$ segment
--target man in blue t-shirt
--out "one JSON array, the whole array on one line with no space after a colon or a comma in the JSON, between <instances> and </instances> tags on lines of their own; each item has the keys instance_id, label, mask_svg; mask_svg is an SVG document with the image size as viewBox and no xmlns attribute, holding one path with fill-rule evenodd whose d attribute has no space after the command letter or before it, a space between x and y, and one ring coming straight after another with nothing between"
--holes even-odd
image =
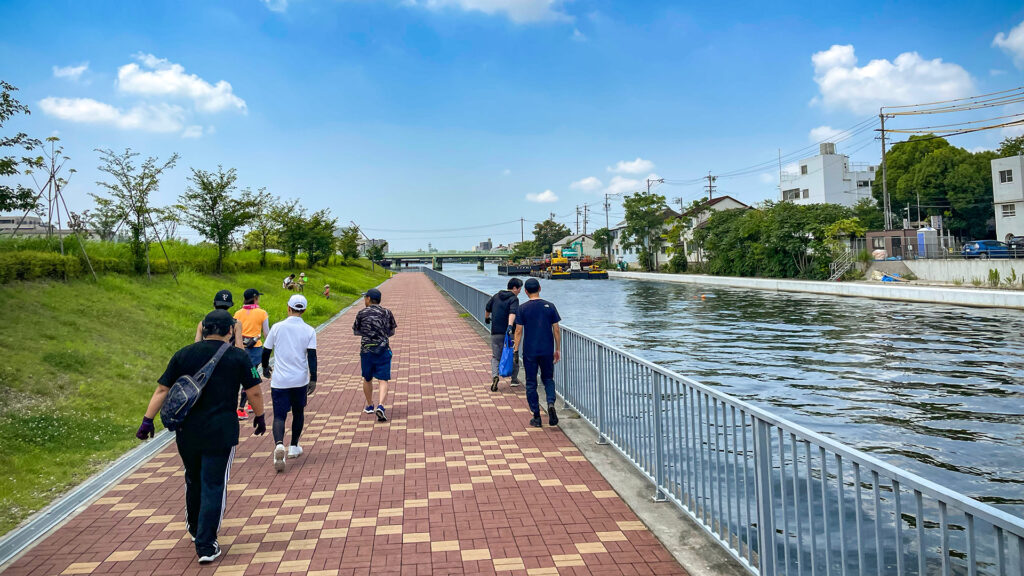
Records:
<instances>
[{"instance_id":1,"label":"man in blue t-shirt","mask_svg":"<svg viewBox=\"0 0 1024 576\"><path fill-rule=\"evenodd\" d=\"M550 426L559 424L555 408L555 383L553 378L554 366L560 359L561 335L559 325L560 317L554 304L540 298L540 283L536 278L530 278L525 282L524 287L529 300L520 306L516 316L515 347L517 354L521 349L526 378L526 392L527 400L533 416L529 425L536 427L542 427L537 388L537 373L539 369L545 389Z\"/></svg>"}]
</instances>

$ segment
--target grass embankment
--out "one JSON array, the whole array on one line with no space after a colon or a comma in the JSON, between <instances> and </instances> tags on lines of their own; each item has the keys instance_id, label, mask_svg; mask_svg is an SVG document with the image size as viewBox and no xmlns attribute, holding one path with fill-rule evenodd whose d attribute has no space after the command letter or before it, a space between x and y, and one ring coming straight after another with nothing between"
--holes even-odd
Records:
<instances>
[{"instance_id":1,"label":"grass embankment","mask_svg":"<svg viewBox=\"0 0 1024 576\"><path fill-rule=\"evenodd\" d=\"M281 289L282 270L266 271L215 276L186 272L179 276L179 287L170 275L143 277L103 274L97 284L91 280L18 282L0 286L0 358L0 534L6 533L26 517L137 444L134 434L158 378L174 351L193 341L196 324L212 307L213 295L222 288L232 290L237 310L242 304L242 290L252 287L266 293L260 305L269 311L272 323L285 317L288 292ZM372 274L365 260L357 264L309 269L306 295L311 305L304 319L315 327L358 298L358 293L383 281L385 274L379 267ZM332 286L331 301L319 295L324 282Z\"/></svg>"}]
</instances>

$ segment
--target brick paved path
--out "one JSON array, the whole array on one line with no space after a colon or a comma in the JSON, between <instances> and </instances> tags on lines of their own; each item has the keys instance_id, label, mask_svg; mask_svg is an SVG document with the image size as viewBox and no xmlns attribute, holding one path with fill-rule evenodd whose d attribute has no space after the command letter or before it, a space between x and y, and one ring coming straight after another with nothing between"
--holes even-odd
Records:
<instances>
[{"instance_id":1,"label":"brick paved path","mask_svg":"<svg viewBox=\"0 0 1024 576\"><path fill-rule=\"evenodd\" d=\"M389 423L379 424L373 415L364 415L357 349L351 330L355 309L319 335L320 385L307 410L307 429L301 442L306 452L279 475L272 470L270 435L256 439L245 425L231 474L226 514L219 540L226 553L212 565L200 567L185 530L182 471L173 443L12 565L7 575L107 574L199 574L240 575L305 573L323 576L355 574L683 574L682 569L566 437L557 428L531 429L522 389L489 392L489 347L422 274L400 274L383 285L384 303L394 311L400 330L392 342L395 361Z\"/></svg>"}]
</instances>

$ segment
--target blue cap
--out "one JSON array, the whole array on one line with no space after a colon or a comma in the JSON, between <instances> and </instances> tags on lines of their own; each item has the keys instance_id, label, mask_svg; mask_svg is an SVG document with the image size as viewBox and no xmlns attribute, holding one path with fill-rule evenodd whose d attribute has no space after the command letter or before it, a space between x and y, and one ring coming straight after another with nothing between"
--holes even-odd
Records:
<instances>
[{"instance_id":1,"label":"blue cap","mask_svg":"<svg viewBox=\"0 0 1024 576\"><path fill-rule=\"evenodd\" d=\"M540 282L535 278L531 277L525 281L524 286L527 293L534 293L540 290Z\"/></svg>"},{"instance_id":2,"label":"blue cap","mask_svg":"<svg viewBox=\"0 0 1024 576\"><path fill-rule=\"evenodd\" d=\"M362 296L368 297L372 300L381 301L382 297L381 292L374 288L372 288L363 293L362 292Z\"/></svg>"}]
</instances>

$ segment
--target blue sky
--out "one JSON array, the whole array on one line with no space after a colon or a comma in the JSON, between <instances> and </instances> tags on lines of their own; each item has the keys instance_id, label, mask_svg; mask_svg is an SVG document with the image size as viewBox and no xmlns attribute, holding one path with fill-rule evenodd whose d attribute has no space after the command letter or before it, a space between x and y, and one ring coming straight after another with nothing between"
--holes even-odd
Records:
<instances>
[{"instance_id":1,"label":"blue sky","mask_svg":"<svg viewBox=\"0 0 1024 576\"><path fill-rule=\"evenodd\" d=\"M1012 2L987 2L971 11L954 2L821 3L684 3L596 0L249 0L232 2L4 2L0 8L0 77L20 88L19 97L33 109L33 116L8 124L38 137L58 133L77 172L66 194L73 210L87 208L98 178L96 148L132 148L148 155L182 154L178 167L166 176L156 202L171 204L184 187L189 168L236 167L243 186L266 186L281 197L298 197L311 209L328 207L344 222L352 220L398 249L468 247L489 236L498 242L519 240L519 217L531 224L553 212L574 226L576 205L592 205L591 230L604 224L603 193L633 190L652 173L669 181L658 192L688 201L702 195L698 177L756 166L748 175L718 180L719 190L749 203L777 196L777 151L792 153L877 114L877 107L990 92L1024 85L1024 7ZM879 148L870 129L838 144L857 161L878 163ZM969 149L994 148L1004 135L999 130L954 138L954 143ZM617 202L609 218L622 217Z\"/></svg>"}]
</instances>

